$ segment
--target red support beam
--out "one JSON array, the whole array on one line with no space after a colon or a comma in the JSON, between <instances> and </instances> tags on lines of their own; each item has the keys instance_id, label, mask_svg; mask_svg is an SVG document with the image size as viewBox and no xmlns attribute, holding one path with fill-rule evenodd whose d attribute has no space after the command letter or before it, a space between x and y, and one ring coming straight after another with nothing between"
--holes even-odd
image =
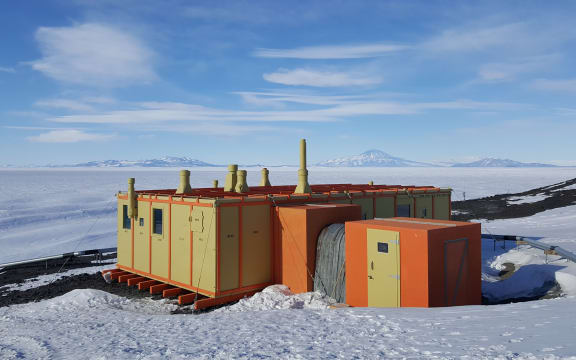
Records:
<instances>
[{"instance_id":1,"label":"red support beam","mask_svg":"<svg viewBox=\"0 0 576 360\"><path fill-rule=\"evenodd\" d=\"M146 290L150 288L152 286L158 284L158 281L154 280L148 280L138 283L138 290Z\"/></svg>"},{"instance_id":2,"label":"red support beam","mask_svg":"<svg viewBox=\"0 0 576 360\"><path fill-rule=\"evenodd\" d=\"M190 293L188 294L180 295L178 298L178 303L181 305L185 305L190 304L194 302L196 298L196 296L202 297L203 296L195 293Z\"/></svg>"},{"instance_id":3,"label":"red support beam","mask_svg":"<svg viewBox=\"0 0 576 360\"><path fill-rule=\"evenodd\" d=\"M118 277L118 281L119 283L126 282L130 279L134 278L139 277L139 275L133 274L124 274L126 275L121 275Z\"/></svg>"},{"instance_id":4,"label":"red support beam","mask_svg":"<svg viewBox=\"0 0 576 360\"><path fill-rule=\"evenodd\" d=\"M169 289L163 290L162 295L164 298L177 296L178 295L184 290L180 288L171 288Z\"/></svg>"},{"instance_id":5,"label":"red support beam","mask_svg":"<svg viewBox=\"0 0 576 360\"><path fill-rule=\"evenodd\" d=\"M127 285L130 286L136 285L140 283L141 282L148 280L148 278L139 276L137 277L128 279L127 281Z\"/></svg>"},{"instance_id":6,"label":"red support beam","mask_svg":"<svg viewBox=\"0 0 576 360\"><path fill-rule=\"evenodd\" d=\"M122 272L124 270L118 269L107 269L100 272L103 274L110 273Z\"/></svg>"},{"instance_id":7,"label":"red support beam","mask_svg":"<svg viewBox=\"0 0 576 360\"><path fill-rule=\"evenodd\" d=\"M119 271L121 272L117 272L111 273L110 277L112 281L117 280L120 276L130 274L130 273L123 271Z\"/></svg>"},{"instance_id":8,"label":"red support beam","mask_svg":"<svg viewBox=\"0 0 576 360\"><path fill-rule=\"evenodd\" d=\"M156 284L158 285L154 285L150 286L150 294L158 294L163 292L163 290L165 290L171 287L170 285L166 284Z\"/></svg>"}]
</instances>

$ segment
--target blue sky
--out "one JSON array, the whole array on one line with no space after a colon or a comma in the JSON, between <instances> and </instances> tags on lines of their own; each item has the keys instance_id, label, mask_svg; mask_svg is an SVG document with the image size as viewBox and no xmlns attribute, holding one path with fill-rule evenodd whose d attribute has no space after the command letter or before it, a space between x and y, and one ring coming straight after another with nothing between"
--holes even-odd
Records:
<instances>
[{"instance_id":1,"label":"blue sky","mask_svg":"<svg viewBox=\"0 0 576 360\"><path fill-rule=\"evenodd\" d=\"M60 164L109 159L142 159L169 156L188 156L215 163L297 163L298 138L308 138L309 162L356 154L375 147L400 157L423 161L455 160L464 161L493 157L576 165L576 60L575 1L176 1L48 0L44 1L2 1L0 5L0 164Z\"/></svg>"}]
</instances>

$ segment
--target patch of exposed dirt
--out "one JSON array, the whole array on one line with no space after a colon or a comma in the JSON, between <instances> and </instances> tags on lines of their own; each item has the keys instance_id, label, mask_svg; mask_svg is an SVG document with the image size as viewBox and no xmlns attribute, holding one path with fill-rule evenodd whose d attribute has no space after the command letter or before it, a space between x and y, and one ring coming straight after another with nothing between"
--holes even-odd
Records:
<instances>
[{"instance_id":1,"label":"patch of exposed dirt","mask_svg":"<svg viewBox=\"0 0 576 360\"><path fill-rule=\"evenodd\" d=\"M528 217L547 210L569 206L576 204L576 178L559 183L514 194L501 194L483 198L463 201L456 201L452 202L452 208L453 212L452 219L459 221L466 221L474 219L484 219L489 220L504 219ZM539 199L541 200L531 202L531 199ZM529 201L525 202L518 199L525 199ZM566 189L571 186L574 188Z\"/></svg>"}]
</instances>

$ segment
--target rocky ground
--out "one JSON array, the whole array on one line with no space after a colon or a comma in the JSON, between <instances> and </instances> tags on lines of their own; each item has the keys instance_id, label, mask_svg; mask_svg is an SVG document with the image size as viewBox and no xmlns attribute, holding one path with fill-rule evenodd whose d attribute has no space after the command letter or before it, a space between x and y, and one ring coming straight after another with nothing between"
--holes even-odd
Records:
<instances>
[{"instance_id":1,"label":"rocky ground","mask_svg":"<svg viewBox=\"0 0 576 360\"><path fill-rule=\"evenodd\" d=\"M576 178L559 183L518 193L510 194L501 194L488 197L463 201L453 201L452 206L453 215L451 219L459 221L466 221L476 219L484 219L489 220L519 218L531 216L546 210L564 207L576 204Z\"/></svg>"}]
</instances>

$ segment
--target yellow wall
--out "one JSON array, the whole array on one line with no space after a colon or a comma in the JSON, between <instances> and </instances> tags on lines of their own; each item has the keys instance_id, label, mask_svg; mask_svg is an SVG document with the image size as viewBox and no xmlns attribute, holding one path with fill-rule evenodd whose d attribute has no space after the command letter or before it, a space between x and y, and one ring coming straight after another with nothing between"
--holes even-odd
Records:
<instances>
[{"instance_id":1,"label":"yellow wall","mask_svg":"<svg viewBox=\"0 0 576 360\"><path fill-rule=\"evenodd\" d=\"M238 288L239 279L239 211L238 207L221 207L220 210L220 289L222 291Z\"/></svg>"},{"instance_id":2,"label":"yellow wall","mask_svg":"<svg viewBox=\"0 0 576 360\"><path fill-rule=\"evenodd\" d=\"M376 205L376 212L375 217L380 218L387 218L395 216L394 201L394 197L376 197L375 199Z\"/></svg>"},{"instance_id":3,"label":"yellow wall","mask_svg":"<svg viewBox=\"0 0 576 360\"><path fill-rule=\"evenodd\" d=\"M195 207L192 216L192 220L202 218L202 227L196 226L192 227L193 235L193 286L206 290L216 292L216 222L216 209L211 207Z\"/></svg>"},{"instance_id":4,"label":"yellow wall","mask_svg":"<svg viewBox=\"0 0 576 360\"><path fill-rule=\"evenodd\" d=\"M450 220L450 193L441 193L436 195L434 202L434 206L435 216L436 219L446 220Z\"/></svg>"},{"instance_id":5,"label":"yellow wall","mask_svg":"<svg viewBox=\"0 0 576 360\"><path fill-rule=\"evenodd\" d=\"M152 253L151 274L158 276L168 278L169 248L169 205L165 203L152 202L152 218L149 220L152 221L151 248ZM162 214L163 218L162 225L162 234L154 234L154 226L153 221L154 209L162 209Z\"/></svg>"},{"instance_id":6,"label":"yellow wall","mask_svg":"<svg viewBox=\"0 0 576 360\"><path fill-rule=\"evenodd\" d=\"M415 197L416 209L415 217L422 218L432 218L432 195L416 195Z\"/></svg>"},{"instance_id":7,"label":"yellow wall","mask_svg":"<svg viewBox=\"0 0 576 360\"><path fill-rule=\"evenodd\" d=\"M352 204L357 204L361 206L362 210L362 219L373 219L374 217L374 207L373 198L353 198L352 200Z\"/></svg>"},{"instance_id":8,"label":"yellow wall","mask_svg":"<svg viewBox=\"0 0 576 360\"><path fill-rule=\"evenodd\" d=\"M242 286L248 286L272 281L271 257L272 257L270 226L270 205L251 205L251 206L242 206Z\"/></svg>"},{"instance_id":9,"label":"yellow wall","mask_svg":"<svg viewBox=\"0 0 576 360\"><path fill-rule=\"evenodd\" d=\"M135 224L134 229L135 233L134 244L134 269L142 271L149 272L150 240L149 233L150 235L150 222L149 215L150 203L143 201L138 201L138 218L135 219ZM140 219L143 219L143 226L140 226Z\"/></svg>"},{"instance_id":10,"label":"yellow wall","mask_svg":"<svg viewBox=\"0 0 576 360\"><path fill-rule=\"evenodd\" d=\"M131 229L123 229L123 205L129 205L129 202L126 200L118 199L117 220L117 240L117 248L118 264L129 267L132 267L132 244Z\"/></svg>"},{"instance_id":11,"label":"yellow wall","mask_svg":"<svg viewBox=\"0 0 576 360\"><path fill-rule=\"evenodd\" d=\"M187 205L173 204L172 207L172 219L171 224L172 228L171 233L171 279L186 284L190 284L191 260L191 228L190 224L191 206Z\"/></svg>"}]
</instances>

